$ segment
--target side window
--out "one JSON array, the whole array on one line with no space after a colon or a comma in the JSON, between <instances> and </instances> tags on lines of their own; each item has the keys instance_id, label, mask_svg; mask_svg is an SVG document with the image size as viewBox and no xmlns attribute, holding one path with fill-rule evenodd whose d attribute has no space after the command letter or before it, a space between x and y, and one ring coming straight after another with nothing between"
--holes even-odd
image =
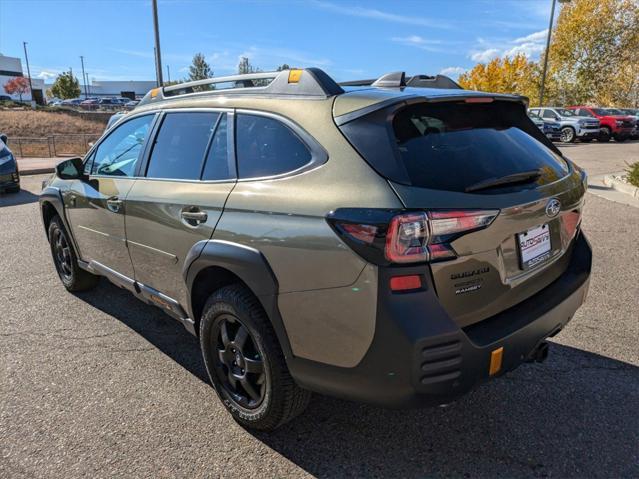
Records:
<instances>
[{"instance_id":1,"label":"side window","mask_svg":"<svg viewBox=\"0 0 639 479\"><path fill-rule=\"evenodd\" d=\"M109 134L105 140L101 142L93 156L93 162L91 168L91 174L96 175L119 176L134 176L135 168L141 154L142 147L149 131L154 115L146 115L127 121L119 126Z\"/></svg>"},{"instance_id":2,"label":"side window","mask_svg":"<svg viewBox=\"0 0 639 479\"><path fill-rule=\"evenodd\" d=\"M546 109L545 110L544 108L542 117L548 119L555 119L555 114L552 110Z\"/></svg>"},{"instance_id":3,"label":"side window","mask_svg":"<svg viewBox=\"0 0 639 479\"><path fill-rule=\"evenodd\" d=\"M146 176L150 178L182 179L199 180L206 148L219 114L215 112L176 112L166 114L156 138L150 158Z\"/></svg>"},{"instance_id":4,"label":"side window","mask_svg":"<svg viewBox=\"0 0 639 479\"><path fill-rule=\"evenodd\" d=\"M312 158L311 152L296 134L280 121L268 117L246 114L238 114L236 122L236 145L238 165L238 177L243 178L251 178L271 176L293 171L302 167L310 162Z\"/></svg>"},{"instance_id":5,"label":"side window","mask_svg":"<svg viewBox=\"0 0 639 479\"><path fill-rule=\"evenodd\" d=\"M585 109L578 109L577 111L577 115L579 116L594 117L594 115L589 111Z\"/></svg>"},{"instance_id":6,"label":"side window","mask_svg":"<svg viewBox=\"0 0 639 479\"><path fill-rule=\"evenodd\" d=\"M531 112L539 116L540 114L540 110L538 109L534 108L529 110L531 111Z\"/></svg>"},{"instance_id":7,"label":"side window","mask_svg":"<svg viewBox=\"0 0 639 479\"><path fill-rule=\"evenodd\" d=\"M227 143L227 115L223 114L215 131L211 144L202 176L202 180L224 180L233 178L234 174L229 167L229 163Z\"/></svg>"},{"instance_id":8,"label":"side window","mask_svg":"<svg viewBox=\"0 0 639 479\"><path fill-rule=\"evenodd\" d=\"M85 175L90 175L91 173L92 164L95 157L95 150L94 150L91 155L90 157L85 158L84 163L84 171L83 171Z\"/></svg>"}]
</instances>

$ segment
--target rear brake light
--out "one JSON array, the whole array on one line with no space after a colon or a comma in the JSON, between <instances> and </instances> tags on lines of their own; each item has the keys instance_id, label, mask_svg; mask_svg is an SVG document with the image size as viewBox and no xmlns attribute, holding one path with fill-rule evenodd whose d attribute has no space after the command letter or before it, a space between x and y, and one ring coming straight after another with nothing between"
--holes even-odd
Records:
<instances>
[{"instance_id":1,"label":"rear brake light","mask_svg":"<svg viewBox=\"0 0 639 479\"><path fill-rule=\"evenodd\" d=\"M466 98L464 101L467 103L491 103L495 100L491 97L469 97L471 98Z\"/></svg>"},{"instance_id":2,"label":"rear brake light","mask_svg":"<svg viewBox=\"0 0 639 479\"><path fill-rule=\"evenodd\" d=\"M327 218L328 222L340 235L350 247L366 259L376 264L429 262L441 261L456 258L456 254L450 243L462 235L487 227L499 213L499 210L445 210L402 212L387 210L344 208L329 214Z\"/></svg>"}]
</instances>

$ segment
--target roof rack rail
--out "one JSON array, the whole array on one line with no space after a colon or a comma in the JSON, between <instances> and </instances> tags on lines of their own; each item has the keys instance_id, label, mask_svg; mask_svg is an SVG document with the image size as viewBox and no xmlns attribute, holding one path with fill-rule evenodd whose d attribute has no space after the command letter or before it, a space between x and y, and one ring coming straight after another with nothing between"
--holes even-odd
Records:
<instances>
[{"instance_id":1,"label":"roof rack rail","mask_svg":"<svg viewBox=\"0 0 639 479\"><path fill-rule=\"evenodd\" d=\"M279 96L301 96L325 98L343 93L345 92L335 81L322 70L317 68L308 68L304 69L294 69L275 72L263 72L217 77L177 84L153 89L147 93L138 106L185 95L220 95L257 94ZM216 86L226 83L232 84L231 88L216 88Z\"/></svg>"},{"instance_id":2,"label":"roof rack rail","mask_svg":"<svg viewBox=\"0 0 639 479\"><path fill-rule=\"evenodd\" d=\"M430 76L422 74L418 74L410 77L406 77L404 72L393 72L381 76L379 79L369 79L340 82L339 86L370 86L392 88L410 87L427 88L452 89L463 89L460 85L447 76L442 75Z\"/></svg>"}]
</instances>

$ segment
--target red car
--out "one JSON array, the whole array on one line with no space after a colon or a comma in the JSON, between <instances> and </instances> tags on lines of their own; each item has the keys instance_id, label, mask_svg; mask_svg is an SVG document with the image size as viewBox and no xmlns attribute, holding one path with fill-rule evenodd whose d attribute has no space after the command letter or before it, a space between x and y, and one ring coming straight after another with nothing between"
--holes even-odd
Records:
<instances>
[{"instance_id":1,"label":"red car","mask_svg":"<svg viewBox=\"0 0 639 479\"><path fill-rule=\"evenodd\" d=\"M634 127L634 117L627 115L620 115L613 111L603 108L597 108L585 106L572 106L566 108L575 111L577 115L597 118L600 122L600 130L599 141L606 142L613 138L618 142L622 142L630 138Z\"/></svg>"}]
</instances>

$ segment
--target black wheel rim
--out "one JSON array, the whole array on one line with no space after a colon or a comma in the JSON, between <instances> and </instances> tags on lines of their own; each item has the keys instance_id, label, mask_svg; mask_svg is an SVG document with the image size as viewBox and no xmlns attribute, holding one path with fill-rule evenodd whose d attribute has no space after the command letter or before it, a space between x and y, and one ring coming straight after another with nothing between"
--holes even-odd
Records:
<instances>
[{"instance_id":1,"label":"black wheel rim","mask_svg":"<svg viewBox=\"0 0 639 479\"><path fill-rule=\"evenodd\" d=\"M70 248L66 238L61 229L58 228L54 230L52 238L52 247L55 263L58 271L61 277L66 280L70 280L72 277L72 261Z\"/></svg>"},{"instance_id":2,"label":"black wheel rim","mask_svg":"<svg viewBox=\"0 0 639 479\"><path fill-rule=\"evenodd\" d=\"M213 337L216 365L215 370L219 382L231 398L240 406L247 409L255 409L262 403L266 391L267 381L264 364L263 355L257 343L245 325L237 318L231 315L221 315L214 324Z\"/></svg>"}]
</instances>

